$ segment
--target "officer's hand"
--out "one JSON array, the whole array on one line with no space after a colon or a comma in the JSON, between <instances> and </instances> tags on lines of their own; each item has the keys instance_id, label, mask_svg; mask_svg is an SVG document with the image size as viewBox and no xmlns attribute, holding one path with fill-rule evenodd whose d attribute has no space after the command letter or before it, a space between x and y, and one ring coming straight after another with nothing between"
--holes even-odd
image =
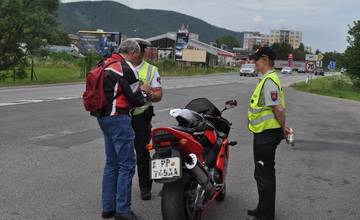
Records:
<instances>
[{"instance_id":1,"label":"officer's hand","mask_svg":"<svg viewBox=\"0 0 360 220\"><path fill-rule=\"evenodd\" d=\"M293 130L290 128L286 126L283 130L285 140L287 138L289 134L293 133Z\"/></svg>"},{"instance_id":2,"label":"officer's hand","mask_svg":"<svg viewBox=\"0 0 360 220\"><path fill-rule=\"evenodd\" d=\"M146 84L141 85L141 90L142 90L148 94L151 92L151 86L150 85L145 83Z\"/></svg>"}]
</instances>

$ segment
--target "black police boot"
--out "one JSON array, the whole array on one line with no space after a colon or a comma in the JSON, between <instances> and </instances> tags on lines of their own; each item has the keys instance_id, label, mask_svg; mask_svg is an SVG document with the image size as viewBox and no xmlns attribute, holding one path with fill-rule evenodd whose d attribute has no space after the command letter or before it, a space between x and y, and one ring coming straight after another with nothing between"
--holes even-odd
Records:
<instances>
[{"instance_id":1,"label":"black police boot","mask_svg":"<svg viewBox=\"0 0 360 220\"><path fill-rule=\"evenodd\" d=\"M152 196L151 191L141 191L141 199L145 201L151 200Z\"/></svg>"},{"instance_id":2,"label":"black police boot","mask_svg":"<svg viewBox=\"0 0 360 220\"><path fill-rule=\"evenodd\" d=\"M115 211L110 211L112 212L102 212L102 218L107 219L113 218L115 215Z\"/></svg>"},{"instance_id":3,"label":"black police boot","mask_svg":"<svg viewBox=\"0 0 360 220\"><path fill-rule=\"evenodd\" d=\"M252 210L247 210L247 214L250 216L256 216L254 217L258 216L258 209L257 208Z\"/></svg>"},{"instance_id":4,"label":"black police boot","mask_svg":"<svg viewBox=\"0 0 360 220\"><path fill-rule=\"evenodd\" d=\"M126 214L116 213L115 216L115 220L140 220L140 218L139 218L132 212L128 214Z\"/></svg>"},{"instance_id":5,"label":"black police boot","mask_svg":"<svg viewBox=\"0 0 360 220\"><path fill-rule=\"evenodd\" d=\"M260 218L253 216L249 216L245 219L248 220L262 220Z\"/></svg>"}]
</instances>

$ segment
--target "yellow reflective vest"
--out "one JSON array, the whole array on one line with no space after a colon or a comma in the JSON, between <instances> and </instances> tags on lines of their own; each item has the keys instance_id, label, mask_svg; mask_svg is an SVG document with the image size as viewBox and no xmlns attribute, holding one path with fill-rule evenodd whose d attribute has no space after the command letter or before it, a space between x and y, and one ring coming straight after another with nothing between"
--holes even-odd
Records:
<instances>
[{"instance_id":1,"label":"yellow reflective vest","mask_svg":"<svg viewBox=\"0 0 360 220\"><path fill-rule=\"evenodd\" d=\"M265 76L258 84L256 88L251 97L249 106L248 111L248 129L254 133L259 133L269 129L281 128L281 126L277 120L270 106L262 106L260 102L260 98L264 84L265 84L266 80L272 80L279 87L281 102L282 107L285 108L285 98L283 90L279 79L277 73L274 71Z\"/></svg>"},{"instance_id":2,"label":"yellow reflective vest","mask_svg":"<svg viewBox=\"0 0 360 220\"><path fill-rule=\"evenodd\" d=\"M138 74L139 76L139 81L141 81L143 83L151 84L151 83L155 76L155 74L158 70L156 66L150 64L145 61L144 62ZM151 102L148 102L143 105L143 106L135 108L134 113L133 111L132 115L139 115L144 113L152 104Z\"/></svg>"}]
</instances>

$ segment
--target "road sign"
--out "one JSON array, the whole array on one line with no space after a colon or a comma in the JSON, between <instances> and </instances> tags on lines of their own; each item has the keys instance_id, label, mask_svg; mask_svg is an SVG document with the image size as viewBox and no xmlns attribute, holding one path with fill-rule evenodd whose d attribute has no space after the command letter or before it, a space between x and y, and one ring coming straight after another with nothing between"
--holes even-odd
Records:
<instances>
[{"instance_id":1,"label":"road sign","mask_svg":"<svg viewBox=\"0 0 360 220\"><path fill-rule=\"evenodd\" d=\"M336 61L330 61L328 67L328 69L334 71L336 68Z\"/></svg>"},{"instance_id":2,"label":"road sign","mask_svg":"<svg viewBox=\"0 0 360 220\"><path fill-rule=\"evenodd\" d=\"M307 61L305 66L306 68L306 72L314 72L316 68L316 61Z\"/></svg>"},{"instance_id":3,"label":"road sign","mask_svg":"<svg viewBox=\"0 0 360 220\"><path fill-rule=\"evenodd\" d=\"M306 59L304 60L309 61L317 61L318 60L317 55L310 54L306 54Z\"/></svg>"},{"instance_id":4,"label":"road sign","mask_svg":"<svg viewBox=\"0 0 360 220\"><path fill-rule=\"evenodd\" d=\"M318 53L317 56L317 60L320 61L324 58L324 55L322 53Z\"/></svg>"}]
</instances>

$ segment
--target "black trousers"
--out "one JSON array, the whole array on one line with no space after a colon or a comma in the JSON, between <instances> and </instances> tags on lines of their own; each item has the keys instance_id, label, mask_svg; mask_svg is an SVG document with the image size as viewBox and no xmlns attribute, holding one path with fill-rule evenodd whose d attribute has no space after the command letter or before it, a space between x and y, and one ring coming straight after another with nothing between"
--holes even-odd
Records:
<instances>
[{"instance_id":1,"label":"black trousers","mask_svg":"<svg viewBox=\"0 0 360 220\"><path fill-rule=\"evenodd\" d=\"M260 133L254 134L254 140L253 145L254 157L255 169L254 176L257 183L257 186L259 198L257 209L258 218L262 220L273 220L275 216L275 201L276 187L275 164L275 156L276 148L283 138L283 134L281 129L271 129Z\"/></svg>"},{"instance_id":2,"label":"black trousers","mask_svg":"<svg viewBox=\"0 0 360 220\"><path fill-rule=\"evenodd\" d=\"M150 142L151 127L151 121L153 114L153 109L148 110L143 114L132 117L132 123L135 134L135 138L134 143L135 148L137 157L137 167L139 182L139 187L142 192L150 192L152 187L152 181L150 177L150 152L146 149L146 145Z\"/></svg>"}]
</instances>

